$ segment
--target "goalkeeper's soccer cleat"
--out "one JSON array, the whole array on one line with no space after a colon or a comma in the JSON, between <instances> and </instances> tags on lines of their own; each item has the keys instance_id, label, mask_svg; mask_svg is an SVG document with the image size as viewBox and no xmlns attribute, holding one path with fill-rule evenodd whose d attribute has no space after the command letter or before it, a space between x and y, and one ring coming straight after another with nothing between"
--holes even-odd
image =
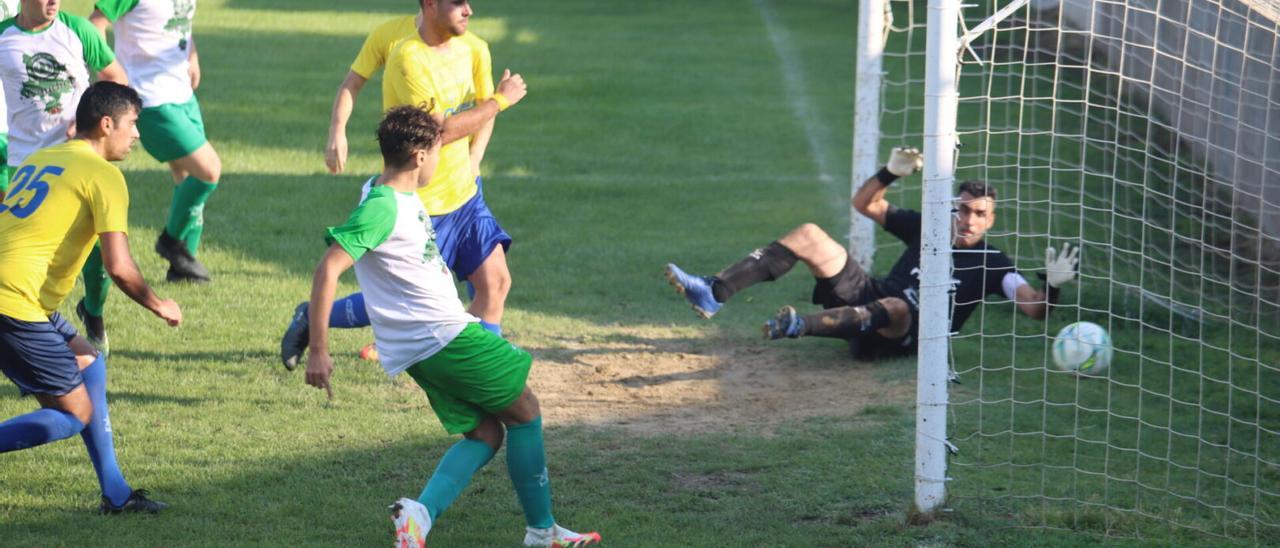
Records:
<instances>
[{"instance_id":1,"label":"goalkeeper's soccer cleat","mask_svg":"<svg viewBox=\"0 0 1280 548\"><path fill-rule=\"evenodd\" d=\"M583 534L577 533L554 524L551 528L541 529L526 527L526 535L524 541L524 546L533 547L571 548L600 543L602 539L599 533L591 532Z\"/></svg>"},{"instance_id":2,"label":"goalkeeper's soccer cleat","mask_svg":"<svg viewBox=\"0 0 1280 548\"><path fill-rule=\"evenodd\" d=\"M166 231L161 230L160 235L155 245L155 251L170 263L170 267L167 273L166 280L172 282L209 282L212 278L207 270L189 251L184 242L171 236Z\"/></svg>"},{"instance_id":3,"label":"goalkeeper's soccer cleat","mask_svg":"<svg viewBox=\"0 0 1280 548\"><path fill-rule=\"evenodd\" d=\"M309 343L309 320L308 316L309 302L301 302L295 309L294 314L281 340L280 347L280 357L285 368L291 371L295 369L300 362L301 358Z\"/></svg>"},{"instance_id":4,"label":"goalkeeper's soccer cleat","mask_svg":"<svg viewBox=\"0 0 1280 548\"><path fill-rule=\"evenodd\" d=\"M426 507L415 500L402 497L390 506L391 516L395 526L395 541L394 546L398 548L422 548L426 546L426 538L432 526L432 520Z\"/></svg>"},{"instance_id":5,"label":"goalkeeper's soccer cleat","mask_svg":"<svg viewBox=\"0 0 1280 548\"><path fill-rule=\"evenodd\" d=\"M104 318L100 316L94 316L90 314L84 304L84 300L82 298L76 305L75 312L85 329L85 334L88 341L104 355L109 354L109 343L106 332Z\"/></svg>"},{"instance_id":6,"label":"goalkeeper's soccer cleat","mask_svg":"<svg viewBox=\"0 0 1280 548\"><path fill-rule=\"evenodd\" d=\"M144 489L138 489L133 491L124 503L118 507L112 505L105 495L101 497L101 502L99 509L99 514L142 513L148 513L155 514L169 506L167 504L147 498L147 491Z\"/></svg>"},{"instance_id":7,"label":"goalkeeper's soccer cleat","mask_svg":"<svg viewBox=\"0 0 1280 548\"><path fill-rule=\"evenodd\" d=\"M688 274L675 265L668 263L665 268L665 275L668 281L690 304L697 313L705 319L709 319L720 310L723 305L715 300L712 290L712 279L708 277L701 277Z\"/></svg>"},{"instance_id":8,"label":"goalkeeper's soccer cleat","mask_svg":"<svg viewBox=\"0 0 1280 548\"><path fill-rule=\"evenodd\" d=\"M798 315L796 310L792 306L788 305L779 309L775 315L764 323L762 330L764 338L768 340L775 340L783 338L799 338L803 334L805 326L804 319Z\"/></svg>"}]
</instances>

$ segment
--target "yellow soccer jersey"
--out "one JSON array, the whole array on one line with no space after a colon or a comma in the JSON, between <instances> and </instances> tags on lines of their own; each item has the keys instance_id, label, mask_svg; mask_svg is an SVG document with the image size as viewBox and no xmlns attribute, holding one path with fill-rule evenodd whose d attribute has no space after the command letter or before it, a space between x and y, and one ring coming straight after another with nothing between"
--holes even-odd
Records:
<instances>
[{"instance_id":1,"label":"yellow soccer jersey","mask_svg":"<svg viewBox=\"0 0 1280 548\"><path fill-rule=\"evenodd\" d=\"M21 166L15 169L10 189L0 206L0 314L24 321L45 321L61 304L73 287L77 275L101 232L127 232L128 193L124 178L119 169L95 153L87 142L76 139L65 143L45 148L29 156Z\"/></svg>"},{"instance_id":2,"label":"yellow soccer jersey","mask_svg":"<svg viewBox=\"0 0 1280 548\"><path fill-rule=\"evenodd\" d=\"M376 27L366 38L356 58L351 65L350 70L366 79L370 79L379 70L383 68L392 49L399 41L417 34L417 15L392 19Z\"/></svg>"},{"instance_id":3,"label":"yellow soccer jersey","mask_svg":"<svg viewBox=\"0 0 1280 548\"><path fill-rule=\"evenodd\" d=\"M451 39L444 48L432 48L422 41L416 33L395 45L388 57L383 82L384 108L389 109L397 106L431 104L433 112L448 117L468 110L491 97L494 92L491 60L487 43L470 33ZM478 192L471 169L469 151L470 139L460 139L442 146L439 165L429 184L418 191L429 214L434 216L453 212Z\"/></svg>"}]
</instances>

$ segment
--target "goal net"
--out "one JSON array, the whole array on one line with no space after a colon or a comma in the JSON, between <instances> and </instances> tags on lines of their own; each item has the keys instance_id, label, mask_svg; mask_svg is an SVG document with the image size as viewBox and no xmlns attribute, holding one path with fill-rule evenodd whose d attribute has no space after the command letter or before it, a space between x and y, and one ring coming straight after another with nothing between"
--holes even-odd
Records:
<instances>
[{"instance_id":1,"label":"goal net","mask_svg":"<svg viewBox=\"0 0 1280 548\"><path fill-rule=\"evenodd\" d=\"M981 179L998 190L995 225L987 240L1004 251L1037 288L1047 246L1081 245L1079 274L1045 322L1022 316L1008 299L990 297L950 339L946 366L955 380L946 398L947 440L916 439L956 449L946 466L946 506L967 515L1016 520L1018 525L1150 538L1210 535L1280 543L1280 48L1276 11L1259 0L1065 0L1023 2L967 2L960 11L955 140L954 181ZM925 136L926 0L887 0L882 26L877 162L899 143L920 146ZM1109 330L1115 354L1106 376L1087 377L1056 369L1049 350L1060 327L1083 319ZM889 200L914 209L921 203L919 184L894 187ZM898 256L894 245L883 238L875 258L882 265ZM1003 7L1008 17L990 20Z\"/></svg>"}]
</instances>

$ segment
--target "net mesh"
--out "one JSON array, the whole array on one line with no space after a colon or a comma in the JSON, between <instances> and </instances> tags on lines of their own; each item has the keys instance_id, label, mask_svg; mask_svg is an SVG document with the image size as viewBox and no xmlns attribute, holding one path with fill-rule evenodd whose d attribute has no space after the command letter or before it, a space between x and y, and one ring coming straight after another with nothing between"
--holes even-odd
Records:
<instances>
[{"instance_id":1,"label":"net mesh","mask_svg":"<svg viewBox=\"0 0 1280 548\"><path fill-rule=\"evenodd\" d=\"M1081 245L1080 278L1065 288L1048 321L1030 320L1003 296L991 296L952 339L952 365L961 384L952 386L949 433L960 452L950 460L949 504L958 510L996 517L1012 516L1022 525L1141 537L1195 533L1280 543L1280 45L1274 13L1234 0L1085 1L1060 3L1033 2L974 39L961 55L956 180L982 179L998 189L997 218L987 240L1006 252L1037 288L1046 246ZM882 89L881 159L896 145L922 143L926 13L924 0L890 0ZM1050 348L1060 328L1079 319L1098 323L1110 332L1115 355L1106 377L1087 377L1054 368ZM962 10L965 29L976 27L1001 5L980 1ZM919 188L896 184L888 199L909 206L919 204ZM896 258L899 245L883 237L875 258L881 269Z\"/></svg>"}]
</instances>

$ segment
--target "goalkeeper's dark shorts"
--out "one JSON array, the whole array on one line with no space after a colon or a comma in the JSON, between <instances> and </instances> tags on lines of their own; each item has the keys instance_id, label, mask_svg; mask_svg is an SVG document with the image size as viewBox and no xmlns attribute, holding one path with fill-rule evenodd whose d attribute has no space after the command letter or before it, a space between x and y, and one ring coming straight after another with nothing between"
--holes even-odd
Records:
<instances>
[{"instance_id":1,"label":"goalkeeper's dark shorts","mask_svg":"<svg viewBox=\"0 0 1280 548\"><path fill-rule=\"evenodd\" d=\"M850 306L861 306L880 299L892 297L903 299L907 303L912 315L912 324L906 335L892 340L873 332L849 339L850 349L853 358L863 361L871 361L879 358L911 355L916 351L916 333L919 317L918 308L899 291L894 290L881 281L871 277L851 257L839 273L829 278L816 278L812 298L813 303L828 309Z\"/></svg>"}]
</instances>

